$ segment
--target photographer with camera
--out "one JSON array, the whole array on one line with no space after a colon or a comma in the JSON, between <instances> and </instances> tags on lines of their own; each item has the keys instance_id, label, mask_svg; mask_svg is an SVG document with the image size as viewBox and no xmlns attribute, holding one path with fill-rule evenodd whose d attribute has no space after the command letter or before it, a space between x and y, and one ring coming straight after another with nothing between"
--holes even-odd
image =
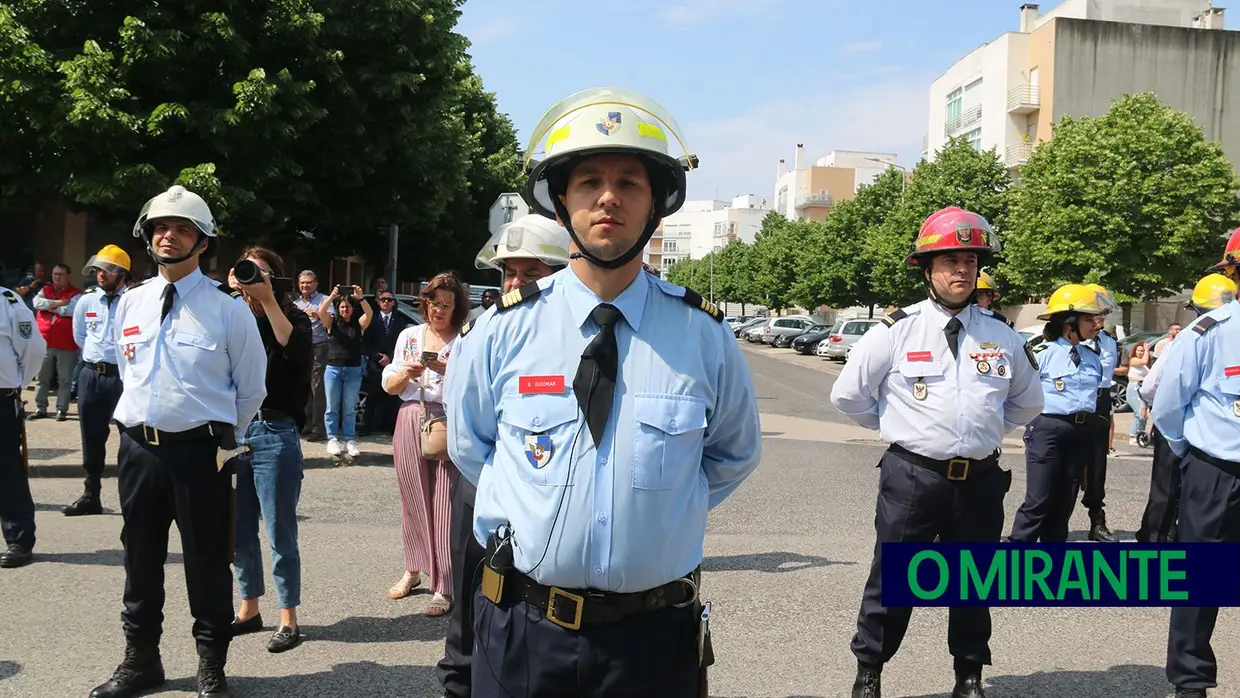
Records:
<instances>
[{"instance_id":1,"label":"photographer with camera","mask_svg":"<svg viewBox=\"0 0 1240 698\"><path fill-rule=\"evenodd\" d=\"M357 457L361 453L356 443L356 409L362 380L363 336L372 319L372 308L364 298L361 287L337 284L329 297L319 307L319 317L328 336L327 365L324 376L326 399L325 425L328 437L327 452L332 457L340 456L344 450L349 458ZM357 317L360 304L361 318ZM346 442L342 449L341 439Z\"/></svg>"},{"instance_id":2,"label":"photographer with camera","mask_svg":"<svg viewBox=\"0 0 1240 698\"><path fill-rule=\"evenodd\" d=\"M260 513L271 547L272 568L280 610L280 624L267 646L273 654L294 648L302 642L295 609L300 605L300 562L297 514L304 464L299 434L307 419L304 406L310 397L310 379L313 362L312 330L309 318L292 303L293 279L284 277L282 257L264 247L249 247L228 275L229 286L240 291L255 316L267 358L266 398L238 444L250 449L236 458L236 547L234 567L242 603L231 626L234 636L263 630L259 599L264 593L264 577L258 531Z\"/></svg>"}]
</instances>

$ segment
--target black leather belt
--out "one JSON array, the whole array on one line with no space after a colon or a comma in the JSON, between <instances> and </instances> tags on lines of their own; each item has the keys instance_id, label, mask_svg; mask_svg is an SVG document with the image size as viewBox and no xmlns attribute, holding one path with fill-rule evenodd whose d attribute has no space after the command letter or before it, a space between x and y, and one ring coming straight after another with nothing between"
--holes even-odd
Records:
<instances>
[{"instance_id":1,"label":"black leather belt","mask_svg":"<svg viewBox=\"0 0 1240 698\"><path fill-rule=\"evenodd\" d=\"M1189 446L1189 451L1195 458L1214 466L1236 478L1240 478L1240 463L1231 462L1213 456L1193 446Z\"/></svg>"},{"instance_id":2,"label":"black leather belt","mask_svg":"<svg viewBox=\"0 0 1240 698\"><path fill-rule=\"evenodd\" d=\"M117 364L105 362L84 362L83 366L94 370L102 375L119 375L119 367Z\"/></svg>"},{"instance_id":3,"label":"black leather belt","mask_svg":"<svg viewBox=\"0 0 1240 698\"><path fill-rule=\"evenodd\" d=\"M289 415L279 410L266 408L261 408L256 414L254 419L260 421L268 421L272 422L279 421L296 421Z\"/></svg>"},{"instance_id":4,"label":"black leather belt","mask_svg":"<svg viewBox=\"0 0 1240 698\"><path fill-rule=\"evenodd\" d=\"M188 430L177 432L168 432L143 424L136 425L132 427L122 427L131 437L153 446L158 446L165 442L170 443L186 442L209 439L218 440L220 432L209 423Z\"/></svg>"},{"instance_id":5,"label":"black leather belt","mask_svg":"<svg viewBox=\"0 0 1240 698\"><path fill-rule=\"evenodd\" d=\"M698 586L694 580L700 578L696 569L692 574L647 591L628 593L605 592L589 590L570 590L542 585L515 570L506 574L504 600L522 601L542 611L550 622L570 630L577 630L583 625L597 625L617 622L629 616L671 607L684 608L694 603L698 597Z\"/></svg>"},{"instance_id":6,"label":"black leather belt","mask_svg":"<svg viewBox=\"0 0 1240 698\"><path fill-rule=\"evenodd\" d=\"M1066 415L1043 413L1044 416L1056 419L1056 420L1069 422L1078 425L1085 424L1089 418L1099 416L1094 412L1087 412L1084 411Z\"/></svg>"},{"instance_id":7,"label":"black leather belt","mask_svg":"<svg viewBox=\"0 0 1240 698\"><path fill-rule=\"evenodd\" d=\"M954 458L945 460L933 459L911 451L897 444L892 444L888 450L902 459L938 473L950 481L965 481L971 476L983 474L998 465L998 451L982 459Z\"/></svg>"}]
</instances>

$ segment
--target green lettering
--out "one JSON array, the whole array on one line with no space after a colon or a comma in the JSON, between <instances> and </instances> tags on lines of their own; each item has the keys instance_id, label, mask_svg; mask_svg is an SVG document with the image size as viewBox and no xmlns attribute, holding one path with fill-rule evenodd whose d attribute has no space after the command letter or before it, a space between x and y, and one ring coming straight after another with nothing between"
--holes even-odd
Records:
<instances>
[{"instance_id":1,"label":"green lettering","mask_svg":"<svg viewBox=\"0 0 1240 698\"><path fill-rule=\"evenodd\" d=\"M1010 590L1009 595L1005 597L1000 597L1004 600L1015 600L1020 598L1020 588L1021 568L1020 564L1022 557L1019 553L1010 556L1011 563L1010 586Z\"/></svg>"},{"instance_id":2,"label":"green lettering","mask_svg":"<svg viewBox=\"0 0 1240 698\"><path fill-rule=\"evenodd\" d=\"M1101 577L1106 577L1118 600L1123 601L1128 598L1127 581L1127 566L1125 562L1124 554L1122 550L1118 577L1110 565L1107 557L1102 551L1094 550L1092 564L1093 572L1093 599L1101 599Z\"/></svg>"},{"instance_id":3,"label":"green lettering","mask_svg":"<svg viewBox=\"0 0 1240 698\"><path fill-rule=\"evenodd\" d=\"M1182 550L1159 551L1160 571L1160 601L1187 600L1189 594L1185 591L1172 591L1169 587L1169 581L1185 581L1188 573L1184 570L1170 570L1170 560L1183 560L1186 556L1186 552Z\"/></svg>"},{"instance_id":4,"label":"green lettering","mask_svg":"<svg viewBox=\"0 0 1240 698\"><path fill-rule=\"evenodd\" d=\"M969 588L975 589L978 600L985 600L989 598L991 591L997 580L1000 598L1004 597L1004 592L1006 577L1006 551L999 548L991 559L984 582L980 578L980 574L972 553L966 549L962 553L962 569L960 599L965 600L969 599Z\"/></svg>"},{"instance_id":5,"label":"green lettering","mask_svg":"<svg viewBox=\"0 0 1240 698\"><path fill-rule=\"evenodd\" d=\"M1090 600L1089 588L1081 552L1077 550L1071 550L1067 552L1061 572L1056 599L1062 601L1070 588L1080 592L1082 600Z\"/></svg>"},{"instance_id":6,"label":"green lettering","mask_svg":"<svg viewBox=\"0 0 1240 698\"><path fill-rule=\"evenodd\" d=\"M920 600L933 600L939 598L948 587L950 578L947 561L940 553L930 550L923 550L915 554L910 562L908 570L908 580L911 592ZM939 568L939 580L933 591L927 591L918 583L918 570L921 563L926 560L932 560Z\"/></svg>"},{"instance_id":7,"label":"green lettering","mask_svg":"<svg viewBox=\"0 0 1240 698\"><path fill-rule=\"evenodd\" d=\"M1040 587L1043 601L1055 598L1045 581L1046 577L1051 573L1052 559L1049 553L1036 549L1026 549L1024 553L1026 574L1024 586L1024 599L1029 600L1034 598L1033 587L1034 583ZM1035 570L1034 561L1040 561L1042 565L1042 570Z\"/></svg>"},{"instance_id":8,"label":"green lettering","mask_svg":"<svg viewBox=\"0 0 1240 698\"><path fill-rule=\"evenodd\" d=\"M1150 562L1158 556L1160 552L1153 550L1135 550L1126 552L1121 554L1126 554L1129 558L1137 560L1139 565L1139 589L1138 598L1141 600L1149 600Z\"/></svg>"}]
</instances>

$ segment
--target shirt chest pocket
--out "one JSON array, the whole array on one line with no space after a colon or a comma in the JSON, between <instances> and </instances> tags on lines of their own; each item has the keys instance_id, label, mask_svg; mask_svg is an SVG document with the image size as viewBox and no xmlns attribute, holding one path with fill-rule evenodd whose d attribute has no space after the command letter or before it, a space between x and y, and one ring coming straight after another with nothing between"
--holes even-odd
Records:
<instances>
[{"instance_id":1,"label":"shirt chest pocket","mask_svg":"<svg viewBox=\"0 0 1240 698\"><path fill-rule=\"evenodd\" d=\"M1222 406L1226 409L1230 409L1235 417L1240 418L1240 375L1234 376L1226 376L1219 379L1218 383L1219 385L1218 390L1222 397Z\"/></svg>"},{"instance_id":2,"label":"shirt chest pocket","mask_svg":"<svg viewBox=\"0 0 1240 698\"><path fill-rule=\"evenodd\" d=\"M1044 371L1047 390L1051 392L1064 393L1071 391L1080 386L1081 380L1078 374L1078 369L1069 362L1063 362L1067 365L1061 365L1057 362Z\"/></svg>"},{"instance_id":3,"label":"shirt chest pocket","mask_svg":"<svg viewBox=\"0 0 1240 698\"><path fill-rule=\"evenodd\" d=\"M566 474L571 464L571 453L579 409L573 393L566 392L562 394L542 394L515 396L505 399L501 405L500 421L504 431L501 443L508 461L515 462L519 477L527 483L548 486L567 486Z\"/></svg>"},{"instance_id":4,"label":"shirt chest pocket","mask_svg":"<svg viewBox=\"0 0 1240 698\"><path fill-rule=\"evenodd\" d=\"M704 431L707 425L705 402L699 398L688 396L639 394L634 396L635 436L632 467L634 489L665 490L696 477L701 468Z\"/></svg>"},{"instance_id":5,"label":"shirt chest pocket","mask_svg":"<svg viewBox=\"0 0 1240 698\"><path fill-rule=\"evenodd\" d=\"M149 332L132 334L127 336L123 334L116 342L117 351L129 362L142 361L154 348L153 340L156 332Z\"/></svg>"},{"instance_id":6,"label":"shirt chest pocket","mask_svg":"<svg viewBox=\"0 0 1240 698\"><path fill-rule=\"evenodd\" d=\"M926 400L935 385L944 381L943 368L939 362L931 361L906 361L898 364L896 371L899 376L899 389L911 395L915 400L920 401Z\"/></svg>"}]
</instances>

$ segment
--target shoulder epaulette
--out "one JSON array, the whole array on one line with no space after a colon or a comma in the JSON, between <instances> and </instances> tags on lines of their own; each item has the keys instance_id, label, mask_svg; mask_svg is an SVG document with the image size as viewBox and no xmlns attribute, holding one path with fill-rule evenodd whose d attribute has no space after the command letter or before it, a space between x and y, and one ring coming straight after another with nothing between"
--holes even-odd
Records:
<instances>
[{"instance_id":1,"label":"shoulder epaulette","mask_svg":"<svg viewBox=\"0 0 1240 698\"><path fill-rule=\"evenodd\" d=\"M2 292L7 301L11 304L15 304L19 302L18 296L11 290L6 289Z\"/></svg>"},{"instance_id":2,"label":"shoulder epaulette","mask_svg":"<svg viewBox=\"0 0 1240 698\"><path fill-rule=\"evenodd\" d=\"M1221 321L1209 316L1203 316L1192 327L1193 331L1200 335L1203 335Z\"/></svg>"},{"instance_id":3,"label":"shoulder epaulette","mask_svg":"<svg viewBox=\"0 0 1240 698\"><path fill-rule=\"evenodd\" d=\"M705 312L718 322L723 322L724 315L715 304L705 299L698 293L689 289L685 289L685 293L682 297L685 303L689 305Z\"/></svg>"},{"instance_id":4,"label":"shoulder epaulette","mask_svg":"<svg viewBox=\"0 0 1240 698\"><path fill-rule=\"evenodd\" d=\"M458 333L458 337L464 337L472 329L473 325L473 321L467 321L461 328Z\"/></svg>"},{"instance_id":5,"label":"shoulder epaulette","mask_svg":"<svg viewBox=\"0 0 1240 698\"><path fill-rule=\"evenodd\" d=\"M1083 347L1096 354L1100 354L1100 349L1093 346L1084 342L1080 342L1079 346Z\"/></svg>"},{"instance_id":6,"label":"shoulder epaulette","mask_svg":"<svg viewBox=\"0 0 1240 698\"><path fill-rule=\"evenodd\" d=\"M234 298L241 297L241 292L237 290L231 288L226 284L216 282L212 281L212 283L216 283L218 289Z\"/></svg>"},{"instance_id":7,"label":"shoulder epaulette","mask_svg":"<svg viewBox=\"0 0 1240 698\"><path fill-rule=\"evenodd\" d=\"M1034 353L1039 353L1046 350L1051 346L1051 342L1043 342L1038 345L1033 350ZM1028 348L1028 345L1025 346Z\"/></svg>"},{"instance_id":8,"label":"shoulder epaulette","mask_svg":"<svg viewBox=\"0 0 1240 698\"><path fill-rule=\"evenodd\" d=\"M993 311L989 311L989 315L994 318L999 320L1004 323L1008 326L1014 328L1014 323L1010 320L1000 313Z\"/></svg>"},{"instance_id":9,"label":"shoulder epaulette","mask_svg":"<svg viewBox=\"0 0 1240 698\"><path fill-rule=\"evenodd\" d=\"M149 282L150 278L137 282L127 286L124 290L129 291L135 289Z\"/></svg>"},{"instance_id":10,"label":"shoulder epaulette","mask_svg":"<svg viewBox=\"0 0 1240 698\"><path fill-rule=\"evenodd\" d=\"M898 309L885 317L880 321L887 326L892 327L897 322L909 316L908 313L902 309Z\"/></svg>"},{"instance_id":11,"label":"shoulder epaulette","mask_svg":"<svg viewBox=\"0 0 1240 698\"><path fill-rule=\"evenodd\" d=\"M503 312L538 297L542 290L539 286L537 282L530 282L503 295L496 304L496 312Z\"/></svg>"},{"instance_id":12,"label":"shoulder epaulette","mask_svg":"<svg viewBox=\"0 0 1240 698\"><path fill-rule=\"evenodd\" d=\"M1030 349L1028 344L1024 344L1024 352L1031 366L1034 370L1038 370L1039 367L1035 355L1036 352L1042 351L1046 348L1047 344L1043 343L1036 349Z\"/></svg>"}]
</instances>

